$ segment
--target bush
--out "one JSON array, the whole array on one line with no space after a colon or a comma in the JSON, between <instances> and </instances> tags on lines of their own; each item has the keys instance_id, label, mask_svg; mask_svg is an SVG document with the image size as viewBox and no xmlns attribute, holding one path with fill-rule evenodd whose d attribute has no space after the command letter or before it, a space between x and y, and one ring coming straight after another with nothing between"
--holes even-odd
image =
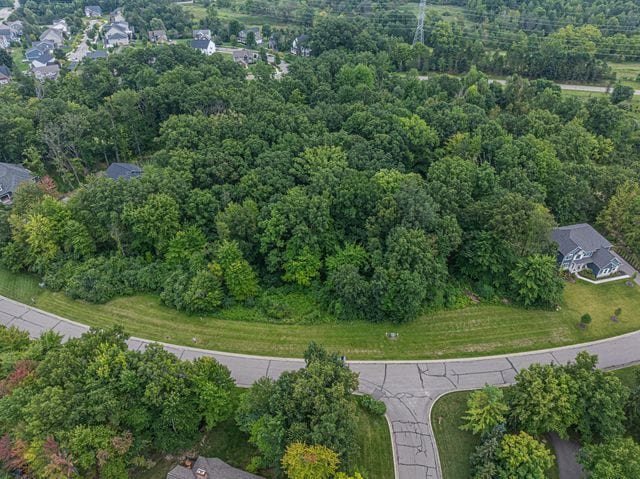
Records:
<instances>
[{"instance_id":1,"label":"bush","mask_svg":"<svg viewBox=\"0 0 640 479\"><path fill-rule=\"evenodd\" d=\"M377 400L371 396L366 394L357 396L357 400L359 405L368 413L375 416L383 416L386 412L386 405L381 401Z\"/></svg>"},{"instance_id":2,"label":"bush","mask_svg":"<svg viewBox=\"0 0 640 479\"><path fill-rule=\"evenodd\" d=\"M581 316L581 321L580 319L581 324L585 325L585 326L590 324L592 321L592 317L587 313L586 313Z\"/></svg>"},{"instance_id":3,"label":"bush","mask_svg":"<svg viewBox=\"0 0 640 479\"><path fill-rule=\"evenodd\" d=\"M141 265L137 260L118 256L92 258L78 266L77 271L68 279L64 292L73 299L78 299L94 303L104 303L118 296L131 295L137 290L136 275Z\"/></svg>"}]
</instances>

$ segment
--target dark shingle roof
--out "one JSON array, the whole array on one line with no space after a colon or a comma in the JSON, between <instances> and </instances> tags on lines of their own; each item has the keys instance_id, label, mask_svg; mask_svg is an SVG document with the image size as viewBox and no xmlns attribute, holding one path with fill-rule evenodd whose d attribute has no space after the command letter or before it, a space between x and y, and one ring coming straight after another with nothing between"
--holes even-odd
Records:
<instances>
[{"instance_id":1,"label":"dark shingle roof","mask_svg":"<svg viewBox=\"0 0 640 479\"><path fill-rule=\"evenodd\" d=\"M167 479L194 479L197 477L195 473L198 469L202 469L206 471L208 475L208 479L262 479L261 477L232 467L224 462L217 458L210 458L198 457L191 469L181 466L177 466L167 474Z\"/></svg>"},{"instance_id":2,"label":"dark shingle roof","mask_svg":"<svg viewBox=\"0 0 640 479\"><path fill-rule=\"evenodd\" d=\"M10 77L11 75L11 73L9 69L6 65L2 64L0 64L0 74L2 74L6 76L6 77Z\"/></svg>"},{"instance_id":3,"label":"dark shingle roof","mask_svg":"<svg viewBox=\"0 0 640 479\"><path fill-rule=\"evenodd\" d=\"M93 52L88 52L86 55L87 58L92 59L107 58L108 55L106 51L91 51Z\"/></svg>"},{"instance_id":4,"label":"dark shingle roof","mask_svg":"<svg viewBox=\"0 0 640 479\"><path fill-rule=\"evenodd\" d=\"M590 259L589 263L593 263L600 269L602 269L611 263L612 260L616 259L614 255L607 249L602 248L597 250Z\"/></svg>"},{"instance_id":5,"label":"dark shingle roof","mask_svg":"<svg viewBox=\"0 0 640 479\"><path fill-rule=\"evenodd\" d=\"M210 40L192 40L191 43L191 47L195 49L204 50L205 50L209 47Z\"/></svg>"},{"instance_id":6,"label":"dark shingle roof","mask_svg":"<svg viewBox=\"0 0 640 479\"><path fill-rule=\"evenodd\" d=\"M121 178L130 179L139 177L142 173L142 169L138 166L133 164L125 163L112 163L106 171L106 175L110 178L115 180Z\"/></svg>"},{"instance_id":7,"label":"dark shingle roof","mask_svg":"<svg viewBox=\"0 0 640 479\"><path fill-rule=\"evenodd\" d=\"M32 181L34 178L30 171L19 165L7 163L0 163L0 195L3 195L15 192L19 185L25 182Z\"/></svg>"},{"instance_id":8,"label":"dark shingle roof","mask_svg":"<svg viewBox=\"0 0 640 479\"><path fill-rule=\"evenodd\" d=\"M558 249L564 256L572 251L577 247L579 247L588 252L596 251L601 248L609 249L612 246L610 242L596 231L590 224L577 224L555 228L552 233L552 239L560 245Z\"/></svg>"}]
</instances>

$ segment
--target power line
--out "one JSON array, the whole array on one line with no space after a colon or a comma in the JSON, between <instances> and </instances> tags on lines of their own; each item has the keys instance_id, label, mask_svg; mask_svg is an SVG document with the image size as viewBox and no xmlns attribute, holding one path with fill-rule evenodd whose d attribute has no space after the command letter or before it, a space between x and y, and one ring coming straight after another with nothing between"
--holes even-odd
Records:
<instances>
[{"instance_id":1,"label":"power line","mask_svg":"<svg viewBox=\"0 0 640 479\"><path fill-rule=\"evenodd\" d=\"M424 22L426 10L426 0L421 0L419 8L418 25L415 34L414 33L413 45L416 45L418 43L424 43Z\"/></svg>"}]
</instances>

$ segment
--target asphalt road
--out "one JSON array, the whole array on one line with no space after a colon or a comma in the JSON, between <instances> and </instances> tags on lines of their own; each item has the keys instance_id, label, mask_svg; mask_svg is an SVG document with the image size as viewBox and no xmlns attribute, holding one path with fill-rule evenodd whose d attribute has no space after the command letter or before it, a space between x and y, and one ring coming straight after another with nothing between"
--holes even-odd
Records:
<instances>
[{"instance_id":1,"label":"asphalt road","mask_svg":"<svg viewBox=\"0 0 640 479\"><path fill-rule=\"evenodd\" d=\"M371 394L387 404L387 416L392 434L397 479L440 479L442 475L430 420L432 406L439 397L452 391L482 388L485 384L502 385L512 384L518 371L535 363L550 363L563 364L574 359L577 353L584 350L599 356L601 368L614 369L640 363L640 331L618 337L586 344L526 353L480 358L426 361L348 361L349 366L360 375L360 392ZM227 366L238 384L246 387L265 375L276 379L283 371L300 369L305 363L298 359L261 357L217 352L188 347L165 344L165 348L182 359L193 359L200 356L211 356ZM0 324L14 326L29 333L34 338L47 330L54 330L67 338L76 337L87 331L88 327L5 298L0 297ZM143 350L150 341L132 337L128 342L130 349Z\"/></svg>"},{"instance_id":2,"label":"asphalt road","mask_svg":"<svg viewBox=\"0 0 640 479\"><path fill-rule=\"evenodd\" d=\"M84 31L81 40L76 49L69 53L68 56L69 61L73 61L80 62L87 54L90 50L90 47L86 43L88 36L89 32L98 21L95 19L91 19L88 25Z\"/></svg>"},{"instance_id":3,"label":"asphalt road","mask_svg":"<svg viewBox=\"0 0 640 479\"><path fill-rule=\"evenodd\" d=\"M606 87L586 85L560 84L558 84L562 90L571 91L580 91L598 93L610 93L611 89ZM506 80L498 79L488 79L489 83L497 83L502 85L506 84ZM428 80L429 76L419 76L418 78L421 80ZM634 95L640 96L640 90L634 90Z\"/></svg>"}]
</instances>

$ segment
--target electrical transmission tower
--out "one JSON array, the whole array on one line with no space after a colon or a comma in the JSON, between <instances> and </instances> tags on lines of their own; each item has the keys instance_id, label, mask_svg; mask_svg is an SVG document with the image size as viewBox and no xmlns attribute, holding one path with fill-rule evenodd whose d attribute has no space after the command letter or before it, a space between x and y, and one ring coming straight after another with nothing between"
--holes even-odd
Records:
<instances>
[{"instance_id":1,"label":"electrical transmission tower","mask_svg":"<svg viewBox=\"0 0 640 479\"><path fill-rule=\"evenodd\" d=\"M421 0L420 3L419 10L418 25L414 36L413 45L420 43L424 43L424 24L426 8L426 0Z\"/></svg>"}]
</instances>

